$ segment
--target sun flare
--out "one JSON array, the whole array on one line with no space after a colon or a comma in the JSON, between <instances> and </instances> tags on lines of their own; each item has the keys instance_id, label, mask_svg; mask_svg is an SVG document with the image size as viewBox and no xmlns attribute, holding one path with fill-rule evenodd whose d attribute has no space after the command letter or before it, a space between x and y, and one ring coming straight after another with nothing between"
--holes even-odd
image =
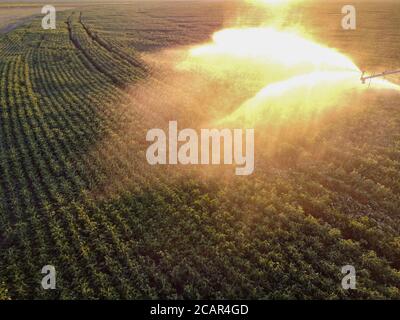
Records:
<instances>
[{"instance_id":1,"label":"sun flare","mask_svg":"<svg viewBox=\"0 0 400 320\"><path fill-rule=\"evenodd\" d=\"M265 25L258 27L247 27L239 26L221 30L213 34L211 42L193 47L189 50L187 59L180 63L178 68L191 71L202 72L215 79L235 78L241 84L242 88L252 86L259 89L230 114L215 122L221 124L226 122L252 126L257 124L268 118L279 110L281 119L291 117L294 113L306 116L338 105L347 94L360 92L369 87L360 81L361 71L351 58L335 49L323 45L315 41L304 32L301 27L281 29ZM392 89L399 90L400 87L385 80L374 80L374 89ZM291 3L295 1L260 0L256 3L277 4Z\"/></svg>"},{"instance_id":2,"label":"sun flare","mask_svg":"<svg viewBox=\"0 0 400 320\"><path fill-rule=\"evenodd\" d=\"M250 59L257 62L267 64L276 63L286 67L301 67L305 66L316 69L329 68L341 69L346 70L359 71L357 67L349 58L333 49L325 47L302 36L293 32L284 31L280 31L273 28L263 28L245 28L225 29L214 34L212 43L204 45L191 49L191 55L195 57L202 57L222 55L244 59Z\"/></svg>"}]
</instances>

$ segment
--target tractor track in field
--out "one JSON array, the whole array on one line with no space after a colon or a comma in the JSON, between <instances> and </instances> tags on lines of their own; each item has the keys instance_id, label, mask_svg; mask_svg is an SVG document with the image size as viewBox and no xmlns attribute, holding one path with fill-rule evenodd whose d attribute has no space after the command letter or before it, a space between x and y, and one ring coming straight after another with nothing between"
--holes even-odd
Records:
<instances>
[{"instance_id":1,"label":"tractor track in field","mask_svg":"<svg viewBox=\"0 0 400 320\"><path fill-rule=\"evenodd\" d=\"M116 85L120 87L124 87L125 83L120 79L114 76L108 72L98 63L93 59L90 55L82 46L79 41L74 35L72 23L72 13L68 18L66 23L68 28L69 36L70 41L72 42L76 49L80 51L86 58L93 68L94 68L109 79Z\"/></svg>"},{"instance_id":2,"label":"tractor track in field","mask_svg":"<svg viewBox=\"0 0 400 320\"><path fill-rule=\"evenodd\" d=\"M82 13L81 11L79 17L79 22L89 37L98 44L112 54L114 54L118 56L118 57L122 59L135 68L138 68L145 72L147 71L147 69L144 64L144 63L136 60L136 59L116 48L110 44L105 40L98 36L98 34L92 31L90 27L86 24L84 23Z\"/></svg>"}]
</instances>

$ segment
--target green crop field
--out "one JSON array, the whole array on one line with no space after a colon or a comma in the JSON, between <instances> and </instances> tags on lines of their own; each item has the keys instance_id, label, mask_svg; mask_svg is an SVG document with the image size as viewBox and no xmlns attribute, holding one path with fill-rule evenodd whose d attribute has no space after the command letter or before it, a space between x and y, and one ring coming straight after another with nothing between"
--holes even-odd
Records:
<instances>
[{"instance_id":1,"label":"green crop field","mask_svg":"<svg viewBox=\"0 0 400 320\"><path fill-rule=\"evenodd\" d=\"M400 299L400 96L398 92L375 90L373 86L358 98L351 98L349 103L312 119L303 127L298 122L278 127L258 126L255 173L247 177L234 177L229 169L151 166L146 162L146 133L150 128L166 126L170 119L197 128L215 116L227 113L245 96L258 89L257 85L239 92L240 83L232 80L222 83L197 73L187 77L177 77L177 71L169 66L182 49L209 41L213 33L235 19L237 12L249 9L243 3L224 1L142 2L125 4L87 3L73 4L57 12L57 29L45 31L41 25L42 15L25 12L30 18L0 34L0 299L333 299ZM340 25L342 1L310 1L288 15L287 20L303 25L317 41L346 53L360 68L373 72L400 68L400 5L398 1L359 2L358 29L344 33ZM357 270L357 290L344 290L341 286L343 265L354 265ZM43 290L41 269L44 265L54 265L57 271L57 290ZM250 26L258 26L260 17L245 22ZM394 75L388 78L399 85L400 76ZM15 23L23 16L19 16L1 27ZM3 7L1 15L16 9Z\"/></svg>"}]
</instances>

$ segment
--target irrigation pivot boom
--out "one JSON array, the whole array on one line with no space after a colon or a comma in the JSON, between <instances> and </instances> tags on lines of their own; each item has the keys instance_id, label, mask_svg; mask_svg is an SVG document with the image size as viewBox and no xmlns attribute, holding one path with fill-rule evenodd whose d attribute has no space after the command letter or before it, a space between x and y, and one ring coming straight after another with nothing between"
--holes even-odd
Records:
<instances>
[{"instance_id":1,"label":"irrigation pivot boom","mask_svg":"<svg viewBox=\"0 0 400 320\"><path fill-rule=\"evenodd\" d=\"M374 78L383 77L387 75L395 74L400 73L400 70L396 70L392 71L386 71L382 73L378 74L374 74L370 76L364 76L366 72L364 71L362 72L361 79L360 79L363 84L365 84L367 80L370 80Z\"/></svg>"}]
</instances>

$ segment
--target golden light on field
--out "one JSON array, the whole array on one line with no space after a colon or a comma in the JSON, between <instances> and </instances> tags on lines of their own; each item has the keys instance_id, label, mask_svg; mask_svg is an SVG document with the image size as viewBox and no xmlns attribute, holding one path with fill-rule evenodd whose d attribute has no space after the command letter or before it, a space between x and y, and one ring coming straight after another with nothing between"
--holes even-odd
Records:
<instances>
[{"instance_id":1,"label":"golden light on field","mask_svg":"<svg viewBox=\"0 0 400 320\"><path fill-rule=\"evenodd\" d=\"M285 5L293 3L303 1L301 0L247 0L247 2L252 3L258 4L273 5L277 6L280 5Z\"/></svg>"},{"instance_id":2,"label":"golden light on field","mask_svg":"<svg viewBox=\"0 0 400 320\"><path fill-rule=\"evenodd\" d=\"M239 28L235 29L225 29L214 34L212 43L191 49L191 55L195 57L202 57L206 58L214 55L234 57L245 59L251 59L260 63L268 64L275 63L279 64L285 67L316 68L314 69L329 68L334 68L354 71L359 69L350 59L334 50L320 45L293 32L279 31L273 28Z\"/></svg>"},{"instance_id":3,"label":"golden light on field","mask_svg":"<svg viewBox=\"0 0 400 320\"><path fill-rule=\"evenodd\" d=\"M250 97L240 105L230 114L217 121L218 124L229 123L235 123L248 126L253 126L264 122L268 119L275 121L296 117L305 118L319 113L325 109L337 106L344 101L349 95L360 92L368 88L368 84L361 84L361 71L349 57L335 49L319 44L308 36L301 28L280 29L276 27L243 27L239 27L224 29L213 34L211 42L190 49L187 59L178 66L182 69L203 72L213 79L222 79L231 78L236 80L240 85L243 91L254 91L254 95ZM399 87L383 79L375 79L373 83L373 89L392 89L399 90ZM260 1L259 2L282 4L292 1Z\"/></svg>"},{"instance_id":4,"label":"golden light on field","mask_svg":"<svg viewBox=\"0 0 400 320\"><path fill-rule=\"evenodd\" d=\"M242 104L236 111L219 121L218 124L234 124L238 122L246 126L251 126L268 122L272 122L276 124L280 122L292 119L302 120L310 120L312 116L316 115L328 108L337 106L346 102L347 97L350 101L350 96L367 88L367 86L360 83L358 72L348 71L319 71L292 77L286 80L269 84L261 90L253 97ZM390 89L399 90L398 86L384 80L379 79L374 82L374 89Z\"/></svg>"}]
</instances>

